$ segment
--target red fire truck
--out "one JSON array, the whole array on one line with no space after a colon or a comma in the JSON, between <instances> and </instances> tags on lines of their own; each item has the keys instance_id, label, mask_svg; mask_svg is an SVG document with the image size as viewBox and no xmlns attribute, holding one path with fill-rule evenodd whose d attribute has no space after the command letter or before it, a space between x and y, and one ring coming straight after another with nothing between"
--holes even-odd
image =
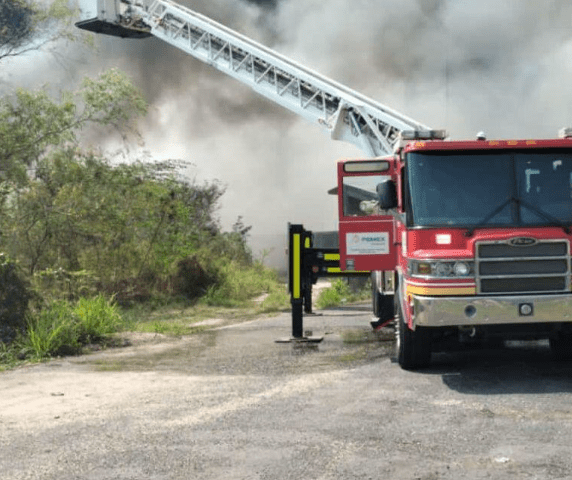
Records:
<instances>
[{"instance_id":1,"label":"red fire truck","mask_svg":"<svg viewBox=\"0 0 572 480\"><path fill-rule=\"evenodd\" d=\"M431 353L452 343L500 342L506 339L548 339L553 353L560 358L572 357L572 304L570 250L572 205L572 129L564 129L557 140L488 140L481 136L476 141L445 141L443 132L403 132L393 156L376 159L340 161L338 165L340 264L342 270L375 270L374 309L381 320L395 317L397 337L397 360L404 369L422 368L430 363Z\"/></svg>"}]
</instances>

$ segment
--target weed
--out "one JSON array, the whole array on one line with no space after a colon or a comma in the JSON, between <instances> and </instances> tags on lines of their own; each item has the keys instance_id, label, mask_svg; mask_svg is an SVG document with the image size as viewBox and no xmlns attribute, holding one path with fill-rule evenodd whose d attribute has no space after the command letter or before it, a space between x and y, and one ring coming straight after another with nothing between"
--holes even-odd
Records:
<instances>
[{"instance_id":1,"label":"weed","mask_svg":"<svg viewBox=\"0 0 572 480\"><path fill-rule=\"evenodd\" d=\"M0 371L2 371L6 368L16 365L18 362L17 347L13 344L9 345L4 343L0 341Z\"/></svg>"},{"instance_id":2,"label":"weed","mask_svg":"<svg viewBox=\"0 0 572 480\"><path fill-rule=\"evenodd\" d=\"M281 288L276 288L271 291L258 307L258 312L263 313L274 312L288 309L290 305L289 297L287 292L285 286Z\"/></svg>"},{"instance_id":3,"label":"weed","mask_svg":"<svg viewBox=\"0 0 572 480\"><path fill-rule=\"evenodd\" d=\"M29 315L26 335L21 340L23 351L32 358L41 359L56 355L66 355L78 353L83 345L104 339L122 327L122 319L115 305L101 296L90 299L81 299L75 306L66 301L57 301L52 303L48 307Z\"/></svg>"},{"instance_id":4,"label":"weed","mask_svg":"<svg viewBox=\"0 0 572 480\"><path fill-rule=\"evenodd\" d=\"M370 286L366 285L362 288L354 292L350 287L347 281L343 279L338 279L332 282L332 286L321 291L316 302L316 308L321 309L338 306L366 299L371 295Z\"/></svg>"},{"instance_id":5,"label":"weed","mask_svg":"<svg viewBox=\"0 0 572 480\"><path fill-rule=\"evenodd\" d=\"M108 336L120 330L122 326L122 318L116 306L112 301L108 301L104 296L100 295L94 298L81 298L73 310L77 319L78 335L78 340L83 344L92 343Z\"/></svg>"},{"instance_id":6,"label":"weed","mask_svg":"<svg viewBox=\"0 0 572 480\"><path fill-rule=\"evenodd\" d=\"M24 350L29 353L32 357L39 359L55 355L67 353L74 353L78 351L80 346L77 333L77 321L68 303L64 301L60 301L54 303L47 308L29 317L28 322L27 334L23 341Z\"/></svg>"},{"instance_id":7,"label":"weed","mask_svg":"<svg viewBox=\"0 0 572 480\"><path fill-rule=\"evenodd\" d=\"M201 301L207 305L213 306L236 307L247 306L253 298L263 293L272 293L280 291L282 287L278 280L277 273L273 270L266 267L259 261L255 261L252 265L246 266L233 262L227 262L219 266L218 270L219 282L209 288ZM275 293L271 302L277 302L279 297L279 293Z\"/></svg>"},{"instance_id":8,"label":"weed","mask_svg":"<svg viewBox=\"0 0 572 480\"><path fill-rule=\"evenodd\" d=\"M329 307L342 305L347 302L351 295L351 292L347 283L340 279L338 279L332 283L331 287L325 289L321 291L316 302L316 307L320 309L328 308Z\"/></svg>"}]
</instances>

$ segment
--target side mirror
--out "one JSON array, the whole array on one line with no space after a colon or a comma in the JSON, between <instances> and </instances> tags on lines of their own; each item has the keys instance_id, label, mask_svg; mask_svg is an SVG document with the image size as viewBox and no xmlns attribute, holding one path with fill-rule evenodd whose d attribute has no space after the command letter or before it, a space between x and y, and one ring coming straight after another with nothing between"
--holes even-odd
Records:
<instances>
[{"instance_id":1,"label":"side mirror","mask_svg":"<svg viewBox=\"0 0 572 480\"><path fill-rule=\"evenodd\" d=\"M377 185L376 189L379 201L379 207L384 210L392 209L397 207L398 203L396 185L392 180L385 180L385 181Z\"/></svg>"}]
</instances>

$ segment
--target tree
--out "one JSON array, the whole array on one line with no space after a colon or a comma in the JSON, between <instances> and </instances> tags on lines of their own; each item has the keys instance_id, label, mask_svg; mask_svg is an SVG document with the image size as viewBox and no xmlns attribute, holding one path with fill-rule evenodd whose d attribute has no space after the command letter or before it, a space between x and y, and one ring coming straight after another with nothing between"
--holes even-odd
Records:
<instances>
[{"instance_id":1,"label":"tree","mask_svg":"<svg viewBox=\"0 0 572 480\"><path fill-rule=\"evenodd\" d=\"M0 98L0 182L9 182L26 183L29 177L28 170L54 149L66 146L77 146L79 132L91 125L111 127L120 132L127 133L137 132L134 125L135 119L146 112L146 103L140 93L123 73L112 68L95 80L85 79L80 89L75 92L63 92L58 101L53 100L43 88L35 92L22 89L17 90L14 96Z\"/></svg>"},{"instance_id":2,"label":"tree","mask_svg":"<svg viewBox=\"0 0 572 480\"><path fill-rule=\"evenodd\" d=\"M30 0L1 0L0 5L0 62L6 58L20 55L30 51L40 49L59 40L76 38L72 28L72 19L75 11L69 8L67 0L54 0L46 6Z\"/></svg>"},{"instance_id":3,"label":"tree","mask_svg":"<svg viewBox=\"0 0 572 480\"><path fill-rule=\"evenodd\" d=\"M231 242L221 232L215 216L218 201L224 190L216 183L195 184L165 174L165 166L134 164L113 165L98 155L69 148L56 151L42 159L36 167L36 175L24 186L15 188L8 197L4 213L0 218L2 246L24 266L30 275L46 270L71 272L87 271L103 286L116 285L127 280L168 278L179 260L198 254L206 248L218 257L225 255L239 258L241 252L235 247L220 248L222 242L230 246ZM205 258L215 256L204 254Z\"/></svg>"},{"instance_id":4,"label":"tree","mask_svg":"<svg viewBox=\"0 0 572 480\"><path fill-rule=\"evenodd\" d=\"M126 77L116 70L110 70L95 80L86 79L77 92L63 92L56 101L43 89L33 92L19 89L13 96L0 99L0 251L5 251L26 271L29 278L63 281L79 278L107 293L118 293L129 299L125 292L157 289L168 294L178 292L190 297L205 291L207 285L225 274L224 265L232 263L242 268L253 261L245 242L249 229L239 218L231 233L222 232L215 214L224 189L218 182L198 184L180 176L180 165L172 161L155 164L134 162L123 164L113 163L98 152L80 148L82 138L93 126L99 131L88 133L90 138L101 138L101 128L127 135L136 133L135 120L147 110L144 100ZM187 277L199 273L203 278L200 287L191 287ZM67 293L77 296L80 290L69 288Z\"/></svg>"},{"instance_id":5,"label":"tree","mask_svg":"<svg viewBox=\"0 0 572 480\"><path fill-rule=\"evenodd\" d=\"M136 132L134 123L137 117L145 113L146 104L142 96L125 75L116 70L109 70L95 80L85 79L81 87L75 92L63 92L57 101L50 97L45 89L34 91L19 89L13 96L0 98L0 203L1 241L4 247L17 253L16 258L21 259L31 273L41 265L50 265L51 258L45 258L55 240L55 235L63 236L62 225L69 225L69 219L56 204L62 183L66 181L61 168L57 170L63 159L80 158L84 155L79 148L80 135L91 126L110 128L125 135ZM62 247L62 251L69 264L73 264L71 250ZM56 171L57 175L47 175L47 171Z\"/></svg>"}]
</instances>

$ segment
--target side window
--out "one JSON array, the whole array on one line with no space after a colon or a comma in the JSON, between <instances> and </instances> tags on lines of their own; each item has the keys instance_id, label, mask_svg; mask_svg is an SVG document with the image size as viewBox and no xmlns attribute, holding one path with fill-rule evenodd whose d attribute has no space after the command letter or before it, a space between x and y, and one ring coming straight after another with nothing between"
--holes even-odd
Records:
<instances>
[{"instance_id":1,"label":"side window","mask_svg":"<svg viewBox=\"0 0 572 480\"><path fill-rule=\"evenodd\" d=\"M377 185L386 180L391 179L391 176L371 175L366 176L347 176L343 178L343 212L344 216L362 216L379 215L383 213L379 207L377 197Z\"/></svg>"}]
</instances>

